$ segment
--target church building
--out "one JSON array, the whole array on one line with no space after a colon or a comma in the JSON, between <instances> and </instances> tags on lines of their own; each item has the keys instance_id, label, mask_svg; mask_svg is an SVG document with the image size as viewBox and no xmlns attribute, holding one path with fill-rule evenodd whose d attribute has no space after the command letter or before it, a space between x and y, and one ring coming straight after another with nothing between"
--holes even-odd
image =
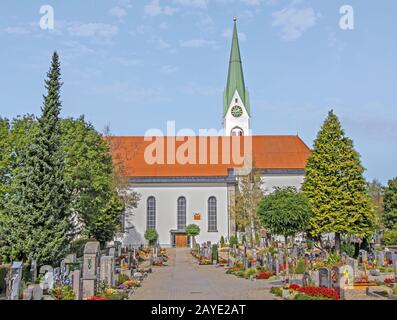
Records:
<instances>
[{"instance_id":1,"label":"church building","mask_svg":"<svg viewBox=\"0 0 397 320\"><path fill-rule=\"evenodd\" d=\"M247 174L253 165L260 173L263 192L268 195L277 187L293 186L299 189L304 179L305 167L311 149L296 135L275 136L253 136L251 128L252 113L248 91L245 84L236 23L235 19L228 75L223 100L223 112L224 134L219 136L176 137L172 136L156 137L133 136L127 137L112 137L110 141L113 157L132 190L140 195L138 207L125 213L123 243L137 246L147 242L144 238L145 230L155 228L159 236L158 241L162 246L187 247L190 241L186 234L186 225L197 224L200 228L200 235L195 238L198 243L209 241L216 244L222 236L226 239L235 234L235 224L231 216L234 196L239 192L239 176Z\"/></svg>"}]
</instances>

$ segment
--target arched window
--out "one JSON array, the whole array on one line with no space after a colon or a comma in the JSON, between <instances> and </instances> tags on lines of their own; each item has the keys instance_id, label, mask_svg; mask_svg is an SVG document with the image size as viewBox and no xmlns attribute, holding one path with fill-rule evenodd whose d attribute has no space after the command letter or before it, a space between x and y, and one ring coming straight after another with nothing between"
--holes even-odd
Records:
<instances>
[{"instance_id":1,"label":"arched window","mask_svg":"<svg viewBox=\"0 0 397 320\"><path fill-rule=\"evenodd\" d=\"M182 230L186 228L186 198L184 197L179 197L177 201L177 228L178 230Z\"/></svg>"},{"instance_id":2,"label":"arched window","mask_svg":"<svg viewBox=\"0 0 397 320\"><path fill-rule=\"evenodd\" d=\"M210 197L208 200L208 231L211 232L217 232L217 199L214 197Z\"/></svg>"},{"instance_id":3,"label":"arched window","mask_svg":"<svg viewBox=\"0 0 397 320\"><path fill-rule=\"evenodd\" d=\"M231 136L244 136L244 132L240 127L236 127L232 129L231 132Z\"/></svg>"},{"instance_id":4,"label":"arched window","mask_svg":"<svg viewBox=\"0 0 397 320\"><path fill-rule=\"evenodd\" d=\"M156 227L156 201L155 197L149 197L147 200L147 229L155 229Z\"/></svg>"}]
</instances>

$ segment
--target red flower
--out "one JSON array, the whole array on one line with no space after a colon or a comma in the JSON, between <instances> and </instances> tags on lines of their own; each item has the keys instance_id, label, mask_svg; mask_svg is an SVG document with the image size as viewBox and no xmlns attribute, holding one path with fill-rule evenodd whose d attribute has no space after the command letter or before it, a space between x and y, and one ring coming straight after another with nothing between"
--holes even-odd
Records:
<instances>
[{"instance_id":1,"label":"red flower","mask_svg":"<svg viewBox=\"0 0 397 320\"><path fill-rule=\"evenodd\" d=\"M289 287L289 289L296 291L301 288L298 284L291 284Z\"/></svg>"},{"instance_id":2,"label":"red flower","mask_svg":"<svg viewBox=\"0 0 397 320\"><path fill-rule=\"evenodd\" d=\"M391 278L387 278L383 281L387 284L391 284L395 283L395 279Z\"/></svg>"},{"instance_id":3,"label":"red flower","mask_svg":"<svg viewBox=\"0 0 397 320\"><path fill-rule=\"evenodd\" d=\"M272 272L263 272L259 273L256 277L256 279L260 279L265 280L269 279L273 274Z\"/></svg>"},{"instance_id":4,"label":"red flower","mask_svg":"<svg viewBox=\"0 0 397 320\"><path fill-rule=\"evenodd\" d=\"M99 300L97 301L102 300L109 300L111 299L96 296L92 296L92 297L87 298L87 300Z\"/></svg>"},{"instance_id":5,"label":"red flower","mask_svg":"<svg viewBox=\"0 0 397 320\"><path fill-rule=\"evenodd\" d=\"M298 291L307 295L312 296L323 297L334 300L339 300L340 298L338 292L333 289L331 289L320 287L315 287L310 286L306 287L299 288L295 291Z\"/></svg>"}]
</instances>

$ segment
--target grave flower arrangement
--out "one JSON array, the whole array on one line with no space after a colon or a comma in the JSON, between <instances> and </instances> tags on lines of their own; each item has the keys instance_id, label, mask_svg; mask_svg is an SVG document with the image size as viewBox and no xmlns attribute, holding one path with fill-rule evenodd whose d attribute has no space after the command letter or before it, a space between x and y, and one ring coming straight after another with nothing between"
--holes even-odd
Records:
<instances>
[{"instance_id":1,"label":"grave flower arrangement","mask_svg":"<svg viewBox=\"0 0 397 320\"><path fill-rule=\"evenodd\" d=\"M55 298L55 300L75 300L75 294L71 286L61 285L54 287L51 291L51 296Z\"/></svg>"},{"instance_id":2,"label":"grave flower arrangement","mask_svg":"<svg viewBox=\"0 0 397 320\"><path fill-rule=\"evenodd\" d=\"M306 298L297 294L302 294L308 296L323 299L335 300L339 300L340 299L339 294L336 290L322 287L312 286L301 287L297 284L293 284L289 286L289 288L290 292L295 293L296 293L297 297L296 296L297 299Z\"/></svg>"},{"instance_id":3,"label":"grave flower arrangement","mask_svg":"<svg viewBox=\"0 0 397 320\"><path fill-rule=\"evenodd\" d=\"M118 290L111 288L106 288L102 293L98 294L98 297L107 300L126 300L128 296L128 293Z\"/></svg>"},{"instance_id":4,"label":"grave flower arrangement","mask_svg":"<svg viewBox=\"0 0 397 320\"><path fill-rule=\"evenodd\" d=\"M110 299L98 296L91 296L93 297L88 297L87 300L101 301L104 300L110 300Z\"/></svg>"},{"instance_id":5,"label":"grave flower arrangement","mask_svg":"<svg viewBox=\"0 0 397 320\"><path fill-rule=\"evenodd\" d=\"M273 272L269 271L265 271L263 272L259 272L261 273L257 274L256 279L265 280L267 280L273 276Z\"/></svg>"}]
</instances>

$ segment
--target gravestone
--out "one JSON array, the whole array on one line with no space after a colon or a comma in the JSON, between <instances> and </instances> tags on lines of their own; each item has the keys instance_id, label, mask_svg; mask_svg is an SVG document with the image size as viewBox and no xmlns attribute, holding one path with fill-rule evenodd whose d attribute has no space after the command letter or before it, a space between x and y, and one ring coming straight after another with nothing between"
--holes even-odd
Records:
<instances>
[{"instance_id":1,"label":"gravestone","mask_svg":"<svg viewBox=\"0 0 397 320\"><path fill-rule=\"evenodd\" d=\"M116 255L116 251L115 247L110 247L108 251L108 255L111 256L115 257Z\"/></svg>"},{"instance_id":2,"label":"gravestone","mask_svg":"<svg viewBox=\"0 0 397 320\"><path fill-rule=\"evenodd\" d=\"M83 274L83 286L82 291L83 299L90 297L95 295L97 286L98 276L99 260L100 246L99 242L94 241L90 242L87 242L84 249Z\"/></svg>"},{"instance_id":3,"label":"gravestone","mask_svg":"<svg viewBox=\"0 0 397 320\"><path fill-rule=\"evenodd\" d=\"M302 285L303 287L310 286L312 282L312 280L309 272L305 272L302 279Z\"/></svg>"},{"instance_id":4,"label":"gravestone","mask_svg":"<svg viewBox=\"0 0 397 320\"><path fill-rule=\"evenodd\" d=\"M66 256L64 260L65 264L72 264L77 263L77 255L75 254L70 254Z\"/></svg>"},{"instance_id":5,"label":"gravestone","mask_svg":"<svg viewBox=\"0 0 397 320\"><path fill-rule=\"evenodd\" d=\"M337 266L335 266L331 268L330 277L330 288L334 289L335 290L340 294L341 286L341 271L339 267Z\"/></svg>"},{"instance_id":6,"label":"gravestone","mask_svg":"<svg viewBox=\"0 0 397 320\"><path fill-rule=\"evenodd\" d=\"M44 299L43 298L43 290L40 285L35 285L37 284L33 285L32 286L33 300L37 300L36 301Z\"/></svg>"},{"instance_id":7,"label":"gravestone","mask_svg":"<svg viewBox=\"0 0 397 320\"><path fill-rule=\"evenodd\" d=\"M115 276L114 272L115 268L115 260L113 256L102 256L100 260L100 281L104 283L108 287L114 287L115 285Z\"/></svg>"},{"instance_id":8,"label":"gravestone","mask_svg":"<svg viewBox=\"0 0 397 320\"><path fill-rule=\"evenodd\" d=\"M354 278L358 277L359 270L358 267L358 260L353 258L348 257L347 260L347 265L351 267L353 271L353 274Z\"/></svg>"},{"instance_id":9,"label":"gravestone","mask_svg":"<svg viewBox=\"0 0 397 320\"><path fill-rule=\"evenodd\" d=\"M20 290L22 278L22 271L23 265L22 267L22 262L13 262L11 269L11 271L9 274L9 282L8 286L9 290L9 294L7 295L9 300L19 300Z\"/></svg>"},{"instance_id":10,"label":"gravestone","mask_svg":"<svg viewBox=\"0 0 397 320\"><path fill-rule=\"evenodd\" d=\"M279 274L279 261L276 257L275 262L275 273L277 277Z\"/></svg>"},{"instance_id":11,"label":"gravestone","mask_svg":"<svg viewBox=\"0 0 397 320\"><path fill-rule=\"evenodd\" d=\"M37 278L37 264L35 260L34 259L31 263L30 274L32 281L33 282L35 282Z\"/></svg>"},{"instance_id":12,"label":"gravestone","mask_svg":"<svg viewBox=\"0 0 397 320\"><path fill-rule=\"evenodd\" d=\"M81 271L79 270L74 270L72 274L72 283L73 291L75 295L75 300L80 300L81 298Z\"/></svg>"},{"instance_id":13,"label":"gravestone","mask_svg":"<svg viewBox=\"0 0 397 320\"><path fill-rule=\"evenodd\" d=\"M319 286L321 287L330 288L331 286L331 274L329 269L325 268L320 268L319 271Z\"/></svg>"},{"instance_id":14,"label":"gravestone","mask_svg":"<svg viewBox=\"0 0 397 320\"><path fill-rule=\"evenodd\" d=\"M40 267L39 272L40 275L44 275L44 278L40 284L41 288L44 290L52 290L54 286L54 272L52 266L46 265Z\"/></svg>"},{"instance_id":15,"label":"gravestone","mask_svg":"<svg viewBox=\"0 0 397 320\"><path fill-rule=\"evenodd\" d=\"M376 254L376 260L377 266L382 266L384 265L384 261L385 257L384 256L384 252L382 251L377 251Z\"/></svg>"},{"instance_id":16,"label":"gravestone","mask_svg":"<svg viewBox=\"0 0 397 320\"><path fill-rule=\"evenodd\" d=\"M361 263L368 262L368 254L366 250L359 250L360 261Z\"/></svg>"}]
</instances>

